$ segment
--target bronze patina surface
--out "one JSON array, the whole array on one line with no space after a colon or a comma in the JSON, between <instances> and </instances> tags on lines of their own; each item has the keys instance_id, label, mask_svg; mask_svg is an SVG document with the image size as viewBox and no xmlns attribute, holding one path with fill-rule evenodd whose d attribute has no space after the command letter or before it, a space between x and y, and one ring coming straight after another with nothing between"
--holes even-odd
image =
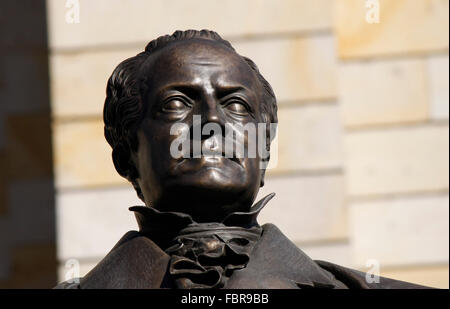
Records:
<instances>
[{"instance_id":1,"label":"bronze patina surface","mask_svg":"<svg viewBox=\"0 0 450 309\"><path fill-rule=\"evenodd\" d=\"M271 87L251 60L236 53L232 46L215 32L188 30L157 38L149 43L143 52L120 63L109 78L104 109L105 136L112 149L112 157L117 172L131 182L145 206L132 207L138 221L139 231L128 232L101 262L76 284L62 283L59 288L337 288L422 288L417 285L385 278L369 284L364 273L327 262L312 260L288 239L272 224L258 225L257 215L275 194L270 195L253 205L259 189L264 183L265 169L263 163L269 161L258 150L255 155L238 156L234 151L231 157L225 154L223 148L227 126L233 127L241 138L240 143L247 149L255 137L242 131L242 126L266 124L265 130L257 131L256 139L261 142L265 151L269 151L274 134L271 124L277 123L277 108L276 99ZM189 148L188 153L178 157L171 152L171 147L178 137L173 131L174 125L184 128ZM203 131L210 123L221 129L222 135L207 131L196 137L195 130ZM196 154L195 143L212 152ZM237 149L238 143L235 139L233 146Z\"/></svg>"}]
</instances>

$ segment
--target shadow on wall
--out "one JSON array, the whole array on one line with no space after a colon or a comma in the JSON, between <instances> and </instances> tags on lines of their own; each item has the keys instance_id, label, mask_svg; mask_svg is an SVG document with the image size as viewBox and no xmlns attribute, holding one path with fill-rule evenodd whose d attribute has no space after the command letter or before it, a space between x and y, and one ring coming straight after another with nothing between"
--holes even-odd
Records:
<instances>
[{"instance_id":1,"label":"shadow on wall","mask_svg":"<svg viewBox=\"0 0 450 309\"><path fill-rule=\"evenodd\" d=\"M23 1L7 0L0 2L0 176L0 288L49 288L54 286L57 279L56 249L55 242L55 208L52 157L51 131L46 13L45 0L31 0Z\"/></svg>"}]
</instances>

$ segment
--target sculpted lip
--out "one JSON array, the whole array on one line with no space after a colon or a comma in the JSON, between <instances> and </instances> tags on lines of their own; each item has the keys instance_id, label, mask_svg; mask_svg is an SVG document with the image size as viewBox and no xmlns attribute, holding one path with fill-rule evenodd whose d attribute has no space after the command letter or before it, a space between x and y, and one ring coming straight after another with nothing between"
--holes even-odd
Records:
<instances>
[{"instance_id":1,"label":"sculpted lip","mask_svg":"<svg viewBox=\"0 0 450 309\"><path fill-rule=\"evenodd\" d=\"M191 141L191 147L189 147L189 155L187 156L184 155L181 159L182 162L189 160L193 161L198 160L202 162L219 163L224 161L224 159L230 160L235 163L241 165L242 158L237 157L235 149L233 147L233 152L231 157L225 153L225 150L219 148L224 148L222 147L210 148L206 150L201 150L194 152L194 148Z\"/></svg>"},{"instance_id":2,"label":"sculpted lip","mask_svg":"<svg viewBox=\"0 0 450 309\"><path fill-rule=\"evenodd\" d=\"M228 158L223 154L221 155L201 155L203 156L199 159L204 163L221 163L225 160L229 160L238 164L240 164L240 160L236 158Z\"/></svg>"},{"instance_id":3,"label":"sculpted lip","mask_svg":"<svg viewBox=\"0 0 450 309\"><path fill-rule=\"evenodd\" d=\"M175 169L179 168L184 169L189 166L194 169L211 168L218 168L222 169L226 167L230 168L233 166L238 167L243 170L242 159L234 157L230 158L226 156L224 152L219 152L213 153L209 152L208 154L203 154L198 158L193 158L192 151L190 156L186 158L181 157L177 163ZM234 163L227 163L228 160Z\"/></svg>"},{"instance_id":4,"label":"sculpted lip","mask_svg":"<svg viewBox=\"0 0 450 309\"><path fill-rule=\"evenodd\" d=\"M204 155L202 154L200 158L189 157L187 158L182 158L182 161L179 163L186 162L195 162L195 161L208 164L208 163L216 165L225 162L225 160L229 160L239 165L241 165L241 160L238 158L229 158L224 155L224 154L213 155L207 154L209 155Z\"/></svg>"},{"instance_id":5,"label":"sculpted lip","mask_svg":"<svg viewBox=\"0 0 450 309\"><path fill-rule=\"evenodd\" d=\"M201 159L202 162L206 162L217 163L223 162L225 160L229 160L236 163L240 165L242 161L238 158L236 158L236 155L234 151L232 157L226 156L225 152L223 151L213 151L209 150L207 154L201 154L201 157L196 159ZM191 158L195 158L191 154Z\"/></svg>"}]
</instances>

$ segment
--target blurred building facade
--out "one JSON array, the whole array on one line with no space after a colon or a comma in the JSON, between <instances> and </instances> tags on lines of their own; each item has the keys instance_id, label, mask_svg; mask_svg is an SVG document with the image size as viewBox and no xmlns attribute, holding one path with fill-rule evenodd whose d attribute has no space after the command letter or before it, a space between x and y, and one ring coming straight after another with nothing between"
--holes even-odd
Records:
<instances>
[{"instance_id":1,"label":"blurred building facade","mask_svg":"<svg viewBox=\"0 0 450 309\"><path fill-rule=\"evenodd\" d=\"M48 61L48 49L45 1L24 1L6 0L0 2L0 288L34 288L51 287L57 278L55 223L55 195L53 167Z\"/></svg>"},{"instance_id":2,"label":"blurred building facade","mask_svg":"<svg viewBox=\"0 0 450 309\"><path fill-rule=\"evenodd\" d=\"M126 231L137 228L134 217L126 208L140 203L131 186L115 172L111 159L111 151L103 136L102 112L107 78L119 62L142 51L148 41L179 29L212 29L230 41L239 53L254 60L275 91L279 105L278 164L269 173L259 196L275 191L277 195L261 213L260 223L273 222L309 256L368 271L379 267L381 275L438 287L448 287L449 223L449 126L449 65L448 61L449 2L445 0L399 0L393 1L335 0L251 0L243 1L83 0L75 1L47 0L53 147L56 196L56 234L60 281L78 273L82 276L103 257Z\"/></svg>"}]
</instances>

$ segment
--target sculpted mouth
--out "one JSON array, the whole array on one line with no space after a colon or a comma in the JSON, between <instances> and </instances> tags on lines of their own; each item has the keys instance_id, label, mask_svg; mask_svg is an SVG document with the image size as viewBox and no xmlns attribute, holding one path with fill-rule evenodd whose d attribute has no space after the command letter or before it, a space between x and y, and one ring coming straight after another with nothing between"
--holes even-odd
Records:
<instances>
[{"instance_id":1,"label":"sculpted mouth","mask_svg":"<svg viewBox=\"0 0 450 309\"><path fill-rule=\"evenodd\" d=\"M242 162L242 158L238 158L235 147L232 148L232 151L229 150L225 151L221 139L216 136L214 136L202 142L201 147L194 147L192 139L190 143L189 151L184 152L183 159L195 159L204 161L209 162L219 162L225 159L230 160L240 165Z\"/></svg>"},{"instance_id":2,"label":"sculpted mouth","mask_svg":"<svg viewBox=\"0 0 450 309\"><path fill-rule=\"evenodd\" d=\"M233 167L242 170L245 168L240 158L232 157L228 157L223 153L217 153L213 155L211 154L203 154L196 158L191 155L188 157L181 157L176 164L176 169L184 167L186 168L189 166L195 170L202 169L209 169L211 168L220 170ZM229 160L234 163L226 163L228 159Z\"/></svg>"},{"instance_id":3,"label":"sculpted mouth","mask_svg":"<svg viewBox=\"0 0 450 309\"><path fill-rule=\"evenodd\" d=\"M203 153L199 154L196 156L193 155L195 154L191 151L189 159L196 159L205 160L211 162L225 160L230 160L240 165L241 163L241 159L237 158L234 152L232 156L226 155L225 151L208 151L207 153Z\"/></svg>"}]
</instances>

